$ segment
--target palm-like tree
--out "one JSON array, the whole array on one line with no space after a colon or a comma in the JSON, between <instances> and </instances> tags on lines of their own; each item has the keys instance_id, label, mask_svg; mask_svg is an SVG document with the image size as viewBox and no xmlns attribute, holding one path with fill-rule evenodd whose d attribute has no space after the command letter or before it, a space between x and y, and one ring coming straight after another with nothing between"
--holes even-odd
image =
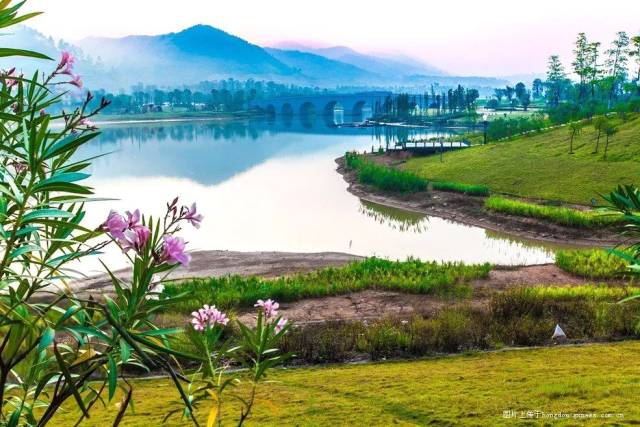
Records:
<instances>
[{"instance_id":1,"label":"palm-like tree","mask_svg":"<svg viewBox=\"0 0 640 427\"><path fill-rule=\"evenodd\" d=\"M583 126L581 122L577 121L569 123L570 131L570 139L569 150L569 154L573 154L573 143L575 136L579 134L581 132L582 126Z\"/></svg>"},{"instance_id":2,"label":"palm-like tree","mask_svg":"<svg viewBox=\"0 0 640 427\"><path fill-rule=\"evenodd\" d=\"M605 127L604 131L606 136L606 140L604 152L604 158L606 161L607 157L608 149L610 141L610 137L611 138L618 132L618 128L610 124L609 124Z\"/></svg>"},{"instance_id":3,"label":"palm-like tree","mask_svg":"<svg viewBox=\"0 0 640 427\"><path fill-rule=\"evenodd\" d=\"M599 144L602 132L607 126L607 120L605 116L597 116L593 121L593 125L595 130L597 131L597 135L595 148L592 154L597 154L599 150Z\"/></svg>"}]
</instances>

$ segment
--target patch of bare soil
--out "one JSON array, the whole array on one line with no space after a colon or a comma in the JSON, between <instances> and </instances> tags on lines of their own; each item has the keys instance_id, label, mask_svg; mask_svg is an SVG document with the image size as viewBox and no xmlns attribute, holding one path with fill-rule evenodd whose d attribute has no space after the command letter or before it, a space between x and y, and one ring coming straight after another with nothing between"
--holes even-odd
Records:
<instances>
[{"instance_id":1,"label":"patch of bare soil","mask_svg":"<svg viewBox=\"0 0 640 427\"><path fill-rule=\"evenodd\" d=\"M459 304L461 300L449 300L428 295L408 294L398 292L375 290L369 290L350 294L301 300L289 303L281 303L281 315L294 321L298 324L317 323L330 320L362 320L377 319L389 316L411 317L415 315L432 315L443 307ZM522 267L499 267L491 271L488 278L473 282L474 294L473 299L464 301L474 306L486 305L492 293L501 291L511 287L534 286L540 285L575 286L590 283L590 281L566 273L553 264L545 264ZM245 310L239 316L244 322L251 322L254 315L253 310Z\"/></svg>"},{"instance_id":2,"label":"patch of bare soil","mask_svg":"<svg viewBox=\"0 0 640 427\"><path fill-rule=\"evenodd\" d=\"M403 195L379 192L359 183L355 173L344 168L344 158L335 159L338 166L337 170L349 185L348 191L363 200L391 207L438 217L510 235L515 237L534 240L559 245L592 247L597 246L614 246L622 242L614 229L587 230L565 227L534 218L520 217L489 211L484 208L484 197L472 196L459 193L438 191L422 192ZM395 166L405 160L389 156L375 156L377 162Z\"/></svg>"}]
</instances>

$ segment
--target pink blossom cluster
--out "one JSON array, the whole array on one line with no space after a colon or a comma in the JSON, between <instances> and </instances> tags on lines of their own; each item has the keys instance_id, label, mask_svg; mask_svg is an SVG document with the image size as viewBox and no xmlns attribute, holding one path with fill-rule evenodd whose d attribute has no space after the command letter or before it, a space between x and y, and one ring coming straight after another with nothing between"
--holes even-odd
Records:
<instances>
[{"instance_id":1,"label":"pink blossom cluster","mask_svg":"<svg viewBox=\"0 0 640 427\"><path fill-rule=\"evenodd\" d=\"M79 75L73 73L73 67L75 63L76 59L71 53L67 51L62 51L61 58L55 71L54 70L54 75L67 75L71 77L71 81L66 82L80 89L84 86Z\"/></svg>"},{"instance_id":2,"label":"pink blossom cluster","mask_svg":"<svg viewBox=\"0 0 640 427\"><path fill-rule=\"evenodd\" d=\"M270 299L265 300L259 299L253 307L260 307L264 314L267 322L271 322L275 320L278 316L279 303L276 302ZM276 333L281 332L288 322L287 319L280 318L276 324L275 329Z\"/></svg>"},{"instance_id":3,"label":"pink blossom cluster","mask_svg":"<svg viewBox=\"0 0 640 427\"><path fill-rule=\"evenodd\" d=\"M15 75L16 68L12 68L11 69L7 71L2 73L1 75L5 80L7 89L11 90L11 88L12 88L18 84L18 80L23 77L23 74L17 75Z\"/></svg>"},{"instance_id":4,"label":"pink blossom cluster","mask_svg":"<svg viewBox=\"0 0 640 427\"><path fill-rule=\"evenodd\" d=\"M109 232L114 239L116 239L125 252L131 249L139 253L143 250L150 236L150 231L148 227L141 224L140 221L141 217L140 212L137 208L133 213L126 211L126 218L117 212L112 210L103 226L104 229Z\"/></svg>"},{"instance_id":5,"label":"pink blossom cluster","mask_svg":"<svg viewBox=\"0 0 640 427\"><path fill-rule=\"evenodd\" d=\"M212 328L218 325L226 326L229 321L225 313L221 312L214 306L205 305L197 311L191 313L192 318L191 322L195 331L204 331L208 327Z\"/></svg>"}]
</instances>

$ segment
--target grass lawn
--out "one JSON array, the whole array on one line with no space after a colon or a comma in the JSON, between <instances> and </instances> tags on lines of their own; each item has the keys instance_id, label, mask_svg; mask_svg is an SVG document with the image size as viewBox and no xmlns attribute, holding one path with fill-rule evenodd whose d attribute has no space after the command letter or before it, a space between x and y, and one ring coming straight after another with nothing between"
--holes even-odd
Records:
<instances>
[{"instance_id":1,"label":"grass lawn","mask_svg":"<svg viewBox=\"0 0 640 427\"><path fill-rule=\"evenodd\" d=\"M263 385L259 392L255 413L247 425L291 426L366 425L370 426L409 425L514 425L523 420L503 418L503 411L537 411L571 414L616 414L615 418L590 420L530 420L531 425L616 425L638 423L640 419L640 408L637 404L640 381L640 342L621 343L511 351L439 358L419 361L280 370L270 378L276 382ZM177 407L177 394L166 380L135 381L134 399L136 412L128 415L121 425L146 427L160 424L166 411ZM96 408L86 426L110 425L116 413L117 396L107 409ZM52 425L73 425L75 414L59 414L53 420ZM167 425L191 425L173 418ZM200 425L206 425L206 415L204 406Z\"/></svg>"},{"instance_id":2,"label":"grass lawn","mask_svg":"<svg viewBox=\"0 0 640 427\"><path fill-rule=\"evenodd\" d=\"M491 143L486 146L474 147L444 154L444 163L440 162L439 155L412 159L407 162L405 168L427 179L487 185L494 191L528 197L588 204L600 194L607 193L619 184L640 184L640 116L634 115L626 123L614 118L620 132L611 137L607 161L603 160L605 137L601 136L599 154L593 154L597 132L590 124L574 139L574 154L568 154L570 130L567 126L531 135L516 137L508 141Z\"/></svg>"}]
</instances>

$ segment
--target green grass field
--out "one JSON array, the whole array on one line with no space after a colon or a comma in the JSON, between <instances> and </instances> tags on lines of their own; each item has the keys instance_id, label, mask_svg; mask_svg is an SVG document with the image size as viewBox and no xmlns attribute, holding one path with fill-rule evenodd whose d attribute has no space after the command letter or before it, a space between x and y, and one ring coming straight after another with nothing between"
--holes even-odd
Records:
<instances>
[{"instance_id":1,"label":"green grass field","mask_svg":"<svg viewBox=\"0 0 640 427\"><path fill-rule=\"evenodd\" d=\"M614 118L620 132L611 138L607 161L603 159L605 136L601 137L599 153L593 154L597 133L591 125L586 126L574 141L574 154L568 154L570 130L567 126L508 140L445 154L443 164L437 156L410 159L404 168L430 180L447 181L486 185L493 191L527 197L587 204L600 194L608 193L619 184L640 184L640 116L634 115L626 123Z\"/></svg>"},{"instance_id":2,"label":"green grass field","mask_svg":"<svg viewBox=\"0 0 640 427\"><path fill-rule=\"evenodd\" d=\"M414 361L278 370L270 379L275 382L260 387L254 415L246 425L285 426L379 426L456 425L491 426L530 425L608 425L637 424L640 420L640 407L637 402L640 379L640 342L621 343L483 353ZM145 427L159 425L167 411L179 407L177 394L166 379L133 381L135 410L130 412L121 425ZM118 396L104 408L98 406L83 426L110 426L117 412ZM517 419L527 411L568 414L568 419ZM72 426L77 413L58 413L51 424L58 426ZM188 426L193 424L173 418L165 426ZM236 412L236 404L229 401L225 407L227 414ZM595 414L598 418L586 420L573 418L575 413L582 416ZM201 407L200 424L206 425L206 407ZM600 418L603 414L611 414L612 418ZM230 418L224 425L233 424Z\"/></svg>"}]
</instances>

